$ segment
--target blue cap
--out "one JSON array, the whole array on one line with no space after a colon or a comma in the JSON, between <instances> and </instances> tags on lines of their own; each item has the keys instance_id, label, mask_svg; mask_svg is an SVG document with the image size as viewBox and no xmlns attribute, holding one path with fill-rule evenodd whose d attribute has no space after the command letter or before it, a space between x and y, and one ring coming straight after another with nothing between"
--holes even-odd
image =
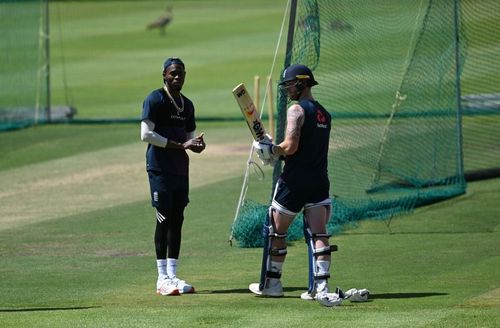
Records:
<instances>
[{"instance_id":1,"label":"blue cap","mask_svg":"<svg viewBox=\"0 0 500 328\"><path fill-rule=\"evenodd\" d=\"M303 80L307 81L307 86L313 86L319 83L315 80L312 72L307 66L299 64L295 64L288 67L283 71L282 79L279 84L281 85L289 81L298 80Z\"/></svg>"},{"instance_id":2,"label":"blue cap","mask_svg":"<svg viewBox=\"0 0 500 328\"><path fill-rule=\"evenodd\" d=\"M180 58L176 57L170 57L164 62L163 69L164 70L171 65L176 64L178 64L184 67L184 63L183 62Z\"/></svg>"}]
</instances>

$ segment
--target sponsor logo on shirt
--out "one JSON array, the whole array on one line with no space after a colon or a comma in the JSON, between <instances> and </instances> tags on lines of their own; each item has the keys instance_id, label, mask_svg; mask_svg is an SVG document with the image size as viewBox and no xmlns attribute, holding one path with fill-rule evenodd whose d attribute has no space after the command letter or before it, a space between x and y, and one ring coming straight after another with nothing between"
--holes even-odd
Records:
<instances>
[{"instance_id":1,"label":"sponsor logo on shirt","mask_svg":"<svg viewBox=\"0 0 500 328\"><path fill-rule=\"evenodd\" d=\"M186 117L183 117L178 115L172 114L171 117L171 119L181 120L182 121L186 120Z\"/></svg>"},{"instance_id":2,"label":"sponsor logo on shirt","mask_svg":"<svg viewBox=\"0 0 500 328\"><path fill-rule=\"evenodd\" d=\"M318 109L316 112L317 126L319 128L326 128L328 127L326 123L326 118L324 114Z\"/></svg>"}]
</instances>

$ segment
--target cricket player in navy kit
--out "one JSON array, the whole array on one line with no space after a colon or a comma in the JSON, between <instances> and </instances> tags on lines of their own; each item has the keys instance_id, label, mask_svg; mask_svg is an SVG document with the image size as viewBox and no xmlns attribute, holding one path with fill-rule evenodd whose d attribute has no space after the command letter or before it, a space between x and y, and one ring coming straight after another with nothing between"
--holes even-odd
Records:
<instances>
[{"instance_id":1,"label":"cricket player in navy kit","mask_svg":"<svg viewBox=\"0 0 500 328\"><path fill-rule=\"evenodd\" d=\"M276 145L268 142L255 142L254 146L259 157L263 160L272 162L284 157L284 166L283 171L276 185L269 213L266 236L264 241L268 248L264 253L261 282L250 284L249 289L254 293L261 296L278 297L284 296L280 278L287 251L286 234L295 216L303 209L306 240L310 242L309 252L312 259L310 277L311 289L301 295L301 299L314 300L325 306L341 305L342 297L328 290L328 282L332 249L329 244L326 226L331 212L331 200L329 194L329 184L327 162L331 125L331 115L312 97L311 88L318 84L309 68L303 65L292 65L285 69L280 86L285 90L291 100L298 101L287 108L287 125L284 141Z\"/></svg>"},{"instance_id":2,"label":"cricket player in navy kit","mask_svg":"<svg viewBox=\"0 0 500 328\"><path fill-rule=\"evenodd\" d=\"M185 78L185 66L182 60L172 56L163 63L163 76L164 86L151 92L144 101L141 122L141 140L148 143L146 155L146 166L150 186L152 205L156 210L156 225L154 239L157 262L158 275L156 292L160 295L178 295L184 293L193 293L195 288L185 281L178 278L176 269L180 251L181 241L181 232L184 219L184 210L189 201L188 195L189 189L189 159L186 149L198 153L202 152L206 147L202 134L195 137L195 110L192 102L181 93Z\"/></svg>"}]
</instances>

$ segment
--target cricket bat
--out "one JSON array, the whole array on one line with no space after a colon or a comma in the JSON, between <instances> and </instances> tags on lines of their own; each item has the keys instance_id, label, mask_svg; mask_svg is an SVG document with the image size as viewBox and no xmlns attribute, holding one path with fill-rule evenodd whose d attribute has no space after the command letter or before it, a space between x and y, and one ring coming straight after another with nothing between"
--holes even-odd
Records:
<instances>
[{"instance_id":1,"label":"cricket bat","mask_svg":"<svg viewBox=\"0 0 500 328\"><path fill-rule=\"evenodd\" d=\"M239 106L254 139L259 142L266 139L266 132L263 124L260 118L260 114L253 101L244 84L242 83L234 88L232 92Z\"/></svg>"}]
</instances>

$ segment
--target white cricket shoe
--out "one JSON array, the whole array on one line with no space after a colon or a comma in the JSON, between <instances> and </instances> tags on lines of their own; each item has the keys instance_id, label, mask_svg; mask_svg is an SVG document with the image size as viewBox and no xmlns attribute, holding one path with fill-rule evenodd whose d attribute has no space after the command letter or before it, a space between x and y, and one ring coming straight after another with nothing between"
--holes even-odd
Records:
<instances>
[{"instance_id":1,"label":"white cricket shoe","mask_svg":"<svg viewBox=\"0 0 500 328\"><path fill-rule=\"evenodd\" d=\"M178 289L181 294L183 294L194 293L195 291L194 287L186 282L186 281L180 279L174 276L175 277L169 279L171 280L173 285Z\"/></svg>"},{"instance_id":2,"label":"white cricket shoe","mask_svg":"<svg viewBox=\"0 0 500 328\"><path fill-rule=\"evenodd\" d=\"M156 291L158 295L167 296L173 296L180 295L180 292L176 285L174 284L172 280L167 277L159 277L157 281L157 291Z\"/></svg>"},{"instance_id":3,"label":"white cricket shoe","mask_svg":"<svg viewBox=\"0 0 500 328\"><path fill-rule=\"evenodd\" d=\"M303 292L305 293L302 293L300 297L302 297L300 298L304 300L308 300L310 301L315 300L315 295L313 295L308 292Z\"/></svg>"},{"instance_id":4,"label":"white cricket shoe","mask_svg":"<svg viewBox=\"0 0 500 328\"><path fill-rule=\"evenodd\" d=\"M263 290L260 290L260 284L258 283L253 283L249 285L249 290L255 294L260 296L275 297L281 297L284 295L283 290L283 288L280 280L276 279L274 283L269 280L267 280L265 286Z\"/></svg>"},{"instance_id":5,"label":"white cricket shoe","mask_svg":"<svg viewBox=\"0 0 500 328\"><path fill-rule=\"evenodd\" d=\"M367 301L370 293L368 289L362 289L358 290L358 289L353 288L345 292L345 296L344 298L349 300L352 302L363 302Z\"/></svg>"}]
</instances>

